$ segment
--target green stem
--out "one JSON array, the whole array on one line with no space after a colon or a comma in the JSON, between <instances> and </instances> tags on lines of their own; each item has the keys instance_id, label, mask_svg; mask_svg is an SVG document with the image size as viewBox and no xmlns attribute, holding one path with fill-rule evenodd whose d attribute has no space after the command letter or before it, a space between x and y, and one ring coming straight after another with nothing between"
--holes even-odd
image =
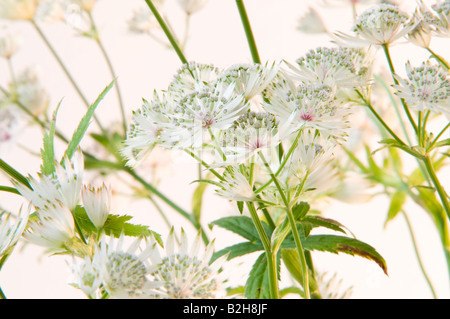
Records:
<instances>
[{"instance_id":1,"label":"green stem","mask_svg":"<svg viewBox=\"0 0 450 319\"><path fill-rule=\"evenodd\" d=\"M264 164L273 180L276 186L285 206L288 218L293 235L300 261L302 269L303 281L303 285L305 292L305 298L310 300L309 281L309 277L307 265L303 247L300 238L296 225L296 223L291 207L277 178L272 171L269 164L266 160L262 152L259 152L259 155Z\"/></svg>"},{"instance_id":2,"label":"green stem","mask_svg":"<svg viewBox=\"0 0 450 319\"><path fill-rule=\"evenodd\" d=\"M0 299L6 300L7 298L5 294L3 292L0 286Z\"/></svg>"},{"instance_id":3,"label":"green stem","mask_svg":"<svg viewBox=\"0 0 450 319\"><path fill-rule=\"evenodd\" d=\"M404 217L409 231L411 236L412 241L415 252L419 265L419 266L428 285L434 298L437 299L437 295L429 277L425 269L420 256L416 242L415 236L413 231L412 226L406 213L406 212L402 211Z\"/></svg>"},{"instance_id":4,"label":"green stem","mask_svg":"<svg viewBox=\"0 0 450 319\"><path fill-rule=\"evenodd\" d=\"M87 12L93 29L95 34L94 39L98 46L107 64L110 73L113 79L117 78L113 65L109 56L100 38L91 12ZM125 109L122 96L120 87L118 81L116 81L115 86L116 91L119 102L120 110L121 114L124 133L126 133L127 129L126 117L125 113Z\"/></svg>"},{"instance_id":5,"label":"green stem","mask_svg":"<svg viewBox=\"0 0 450 319\"><path fill-rule=\"evenodd\" d=\"M438 134L434 139L429 146L429 150L430 149L436 144L438 140L442 135L450 126L450 121Z\"/></svg>"},{"instance_id":6,"label":"green stem","mask_svg":"<svg viewBox=\"0 0 450 319\"><path fill-rule=\"evenodd\" d=\"M399 83L395 76L396 72L390 55L389 48L388 44L383 44L382 46L390 69L393 80L396 85L400 84ZM414 120L404 99L402 97L401 102L402 104L405 112L416 134L418 134L418 129L417 125L414 121Z\"/></svg>"},{"instance_id":7,"label":"green stem","mask_svg":"<svg viewBox=\"0 0 450 319\"><path fill-rule=\"evenodd\" d=\"M257 48L253 33L251 27L250 23L245 7L243 0L236 0L236 3L245 32L249 47L251 52L252 58L254 63L260 64L261 62Z\"/></svg>"},{"instance_id":8,"label":"green stem","mask_svg":"<svg viewBox=\"0 0 450 319\"><path fill-rule=\"evenodd\" d=\"M252 202L246 202L248 208L252 219L262 243L265 250L267 260L268 264L269 274L269 282L270 292L271 298L275 299L279 299L278 279L277 275L276 254L273 254L271 248L270 241L267 235L261 222L254 206Z\"/></svg>"},{"instance_id":9,"label":"green stem","mask_svg":"<svg viewBox=\"0 0 450 319\"><path fill-rule=\"evenodd\" d=\"M159 13L157 9L151 0L145 0L148 6L152 12L162 29L166 35L170 43L180 59L184 64L188 64L188 62L181 49L177 41L166 23Z\"/></svg>"},{"instance_id":10,"label":"green stem","mask_svg":"<svg viewBox=\"0 0 450 319\"><path fill-rule=\"evenodd\" d=\"M448 71L450 67L449 66L448 62L446 61L440 56L434 52L434 51L427 47L426 50L435 58L436 58Z\"/></svg>"},{"instance_id":11,"label":"green stem","mask_svg":"<svg viewBox=\"0 0 450 319\"><path fill-rule=\"evenodd\" d=\"M207 244L209 243L209 239L208 239L206 234L201 225L194 217L172 201L158 190L152 185L148 183L134 171L127 167L123 167L122 170L126 172L142 185L148 190L157 196L177 212L190 221L197 230L201 230L202 234L203 241Z\"/></svg>"},{"instance_id":12,"label":"green stem","mask_svg":"<svg viewBox=\"0 0 450 319\"><path fill-rule=\"evenodd\" d=\"M450 206L447 195L437 176L433 166L433 164L429 155L427 154L424 158L423 160L427 171L432 182L438 194L444 209L446 213L448 218L450 219Z\"/></svg>"},{"instance_id":13,"label":"green stem","mask_svg":"<svg viewBox=\"0 0 450 319\"><path fill-rule=\"evenodd\" d=\"M86 106L86 107L90 107L90 104L87 99L84 95L72 76L66 67L64 63L43 32L36 22L34 20L30 20L33 26L52 54L62 69L74 88ZM103 127L98 119L94 113L94 119L104 135L106 133Z\"/></svg>"}]
</instances>

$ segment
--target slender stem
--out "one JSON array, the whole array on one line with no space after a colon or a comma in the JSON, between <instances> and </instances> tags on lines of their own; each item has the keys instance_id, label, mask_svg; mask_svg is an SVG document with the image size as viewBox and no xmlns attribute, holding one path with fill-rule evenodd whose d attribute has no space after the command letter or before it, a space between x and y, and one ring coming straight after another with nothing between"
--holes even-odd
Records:
<instances>
[{"instance_id":1,"label":"slender stem","mask_svg":"<svg viewBox=\"0 0 450 319\"><path fill-rule=\"evenodd\" d=\"M181 49L177 41L166 23L159 13L157 9L151 0L145 0L150 9L160 25L162 29L166 35L170 43L180 59L184 64L188 64L188 62Z\"/></svg>"},{"instance_id":2,"label":"slender stem","mask_svg":"<svg viewBox=\"0 0 450 319\"><path fill-rule=\"evenodd\" d=\"M107 64L110 73L113 79L117 78L113 65L109 56L101 40L91 12L87 12L93 29L95 34L94 39L98 46ZM120 87L118 81L116 81L115 86L116 91L119 102L120 110L121 114L124 133L126 133L127 129L126 117L125 113L125 109L122 96Z\"/></svg>"},{"instance_id":3,"label":"slender stem","mask_svg":"<svg viewBox=\"0 0 450 319\"><path fill-rule=\"evenodd\" d=\"M261 62L257 48L253 33L251 27L250 23L245 7L243 0L236 0L236 3L245 32L249 47L251 52L252 58L254 63L260 64Z\"/></svg>"},{"instance_id":4,"label":"slender stem","mask_svg":"<svg viewBox=\"0 0 450 319\"><path fill-rule=\"evenodd\" d=\"M434 52L434 51L427 47L426 50L435 58L436 58L448 71L450 67L449 66L448 62L446 61L440 56Z\"/></svg>"},{"instance_id":5,"label":"slender stem","mask_svg":"<svg viewBox=\"0 0 450 319\"><path fill-rule=\"evenodd\" d=\"M248 208L252 219L262 243L265 250L267 260L269 269L269 285L271 294L271 298L275 299L279 299L278 279L277 274L276 255L272 252L269 238L268 237L261 222L254 206L252 202L246 202Z\"/></svg>"},{"instance_id":6,"label":"slender stem","mask_svg":"<svg viewBox=\"0 0 450 319\"><path fill-rule=\"evenodd\" d=\"M7 298L5 294L3 292L0 286L0 299L6 300Z\"/></svg>"},{"instance_id":7,"label":"slender stem","mask_svg":"<svg viewBox=\"0 0 450 319\"><path fill-rule=\"evenodd\" d=\"M64 72L74 88L86 106L87 107L91 106L87 99L84 95L72 76L62 60L45 35L41 29L35 21L31 20L33 26L44 42L53 55L56 60ZM98 119L94 113L93 117L102 132L102 133L106 135L103 127Z\"/></svg>"},{"instance_id":8,"label":"slender stem","mask_svg":"<svg viewBox=\"0 0 450 319\"><path fill-rule=\"evenodd\" d=\"M413 231L412 226L406 213L406 212L402 211L404 217L409 231L411 236L412 241L416 256L420 267L426 281L429 286L429 287L434 298L437 299L437 295L430 279L425 269L420 256L416 242L415 236Z\"/></svg>"},{"instance_id":9,"label":"slender stem","mask_svg":"<svg viewBox=\"0 0 450 319\"><path fill-rule=\"evenodd\" d=\"M389 48L388 44L383 44L385 45L382 45L391 73L394 83L398 85L399 83L395 76L396 72L390 55ZM417 134L418 133L418 129L417 125L414 121L414 120L404 99L402 97L401 101L405 112L408 118L416 133Z\"/></svg>"},{"instance_id":10,"label":"slender stem","mask_svg":"<svg viewBox=\"0 0 450 319\"><path fill-rule=\"evenodd\" d=\"M303 281L303 287L305 291L305 295L306 299L310 299L309 282L309 277L307 265L303 247L300 238L296 225L296 223L291 207L277 178L272 171L269 164L266 160L262 152L258 152L260 157L272 178L284 203L287 213L288 218L291 228L299 256L300 261L302 269Z\"/></svg>"},{"instance_id":11,"label":"slender stem","mask_svg":"<svg viewBox=\"0 0 450 319\"><path fill-rule=\"evenodd\" d=\"M430 148L432 148L437 142L440 137L450 126L450 121L438 134L431 143L429 147Z\"/></svg>"},{"instance_id":12,"label":"slender stem","mask_svg":"<svg viewBox=\"0 0 450 319\"><path fill-rule=\"evenodd\" d=\"M429 155L427 154L424 158L423 160L427 171L429 175L431 180L437 191L441 201L443 205L443 207L449 219L450 219L450 206L447 195L437 176L433 166L433 164Z\"/></svg>"}]
</instances>

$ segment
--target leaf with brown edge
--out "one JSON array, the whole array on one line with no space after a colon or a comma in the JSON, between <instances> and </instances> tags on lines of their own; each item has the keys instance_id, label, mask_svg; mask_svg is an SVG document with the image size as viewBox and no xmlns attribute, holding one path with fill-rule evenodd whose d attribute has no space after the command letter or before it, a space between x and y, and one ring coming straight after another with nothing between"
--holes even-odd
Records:
<instances>
[{"instance_id":1,"label":"leaf with brown edge","mask_svg":"<svg viewBox=\"0 0 450 319\"><path fill-rule=\"evenodd\" d=\"M387 269L387 265L383 257L371 246L357 239L338 235L311 235L306 238L301 238L305 250L312 251L321 251L335 253L335 254L344 253L354 256L362 257L373 261L378 264L385 274L388 275ZM292 238L286 238L286 242L281 246L284 248L294 248L295 244Z\"/></svg>"}]
</instances>

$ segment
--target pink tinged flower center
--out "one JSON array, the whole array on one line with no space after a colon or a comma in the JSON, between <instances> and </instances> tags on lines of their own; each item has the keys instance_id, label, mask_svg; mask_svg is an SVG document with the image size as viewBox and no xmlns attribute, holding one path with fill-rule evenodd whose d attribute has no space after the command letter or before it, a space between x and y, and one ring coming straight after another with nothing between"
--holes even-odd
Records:
<instances>
[{"instance_id":1,"label":"pink tinged flower center","mask_svg":"<svg viewBox=\"0 0 450 319\"><path fill-rule=\"evenodd\" d=\"M301 120L310 122L311 121L313 120L314 116L313 112L309 111L302 111L300 114L300 116Z\"/></svg>"},{"instance_id":2,"label":"pink tinged flower center","mask_svg":"<svg viewBox=\"0 0 450 319\"><path fill-rule=\"evenodd\" d=\"M207 128L211 126L215 123L215 119L213 114L209 113L208 113L204 115L201 120L202 122L202 126L203 128Z\"/></svg>"}]
</instances>

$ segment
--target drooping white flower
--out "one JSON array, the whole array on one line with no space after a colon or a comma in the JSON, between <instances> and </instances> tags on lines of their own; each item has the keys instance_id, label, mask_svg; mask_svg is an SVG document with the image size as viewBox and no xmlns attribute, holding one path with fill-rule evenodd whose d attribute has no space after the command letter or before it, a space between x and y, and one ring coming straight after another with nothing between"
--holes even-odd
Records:
<instances>
[{"instance_id":1,"label":"drooping white flower","mask_svg":"<svg viewBox=\"0 0 450 319\"><path fill-rule=\"evenodd\" d=\"M190 15L199 11L208 3L208 0L178 0L178 2L181 7L185 12L186 14Z\"/></svg>"},{"instance_id":2,"label":"drooping white flower","mask_svg":"<svg viewBox=\"0 0 450 319\"><path fill-rule=\"evenodd\" d=\"M394 86L397 95L405 100L408 106L418 111L428 110L438 114L443 112L446 116L450 115L450 81L448 72L439 65L433 65L428 61L423 63L418 67L413 68L408 60L406 64L407 79L404 79L397 77L399 84Z\"/></svg>"},{"instance_id":3,"label":"drooping white flower","mask_svg":"<svg viewBox=\"0 0 450 319\"><path fill-rule=\"evenodd\" d=\"M16 95L18 103L20 103L35 115L37 116L43 114L47 109L49 102L49 94L43 86L38 77L36 70L32 68L28 68L18 74L15 82L11 86L12 94Z\"/></svg>"},{"instance_id":4,"label":"drooping white flower","mask_svg":"<svg viewBox=\"0 0 450 319\"><path fill-rule=\"evenodd\" d=\"M201 246L201 233L197 235L191 247L190 248L187 236L182 228L181 233L180 244L176 243L174 230L172 229L165 243L165 253L161 255L156 244L150 257L152 264L152 274L156 280L163 284L157 289L161 298L176 299L192 299L223 298L225 294L219 274L219 270L227 257L226 255L219 258L211 263L211 259L213 252L214 240L206 247L203 253L200 252Z\"/></svg>"},{"instance_id":5,"label":"drooping white flower","mask_svg":"<svg viewBox=\"0 0 450 319\"><path fill-rule=\"evenodd\" d=\"M119 238L103 236L100 241L99 248L95 253L94 257L98 261L98 265L101 269L103 286L111 297L116 299L129 298L150 298L155 297L155 293L154 288L159 287L161 283L150 278L150 270L148 262L149 255L152 253L152 245L146 242L144 247L142 247L143 238L137 238L130 244L128 248L125 248L125 236L122 234Z\"/></svg>"},{"instance_id":6,"label":"drooping white flower","mask_svg":"<svg viewBox=\"0 0 450 319\"><path fill-rule=\"evenodd\" d=\"M30 242L40 246L55 249L63 249L67 243L71 243L75 236L75 228L73 215L68 208L60 203L56 202L54 204L50 204L44 208L38 208L36 215L36 220L31 221L29 226L23 236Z\"/></svg>"},{"instance_id":7,"label":"drooping white flower","mask_svg":"<svg viewBox=\"0 0 450 319\"><path fill-rule=\"evenodd\" d=\"M358 35L354 36L350 36L340 32L336 34L338 38L342 39L348 45L364 46L373 45L379 45L392 44L404 36L416 27L417 22L412 19L405 13L399 10L398 6L384 3L369 8L359 15L354 27L354 31Z\"/></svg>"},{"instance_id":8,"label":"drooping white flower","mask_svg":"<svg viewBox=\"0 0 450 319\"><path fill-rule=\"evenodd\" d=\"M299 18L297 28L299 31L310 34L317 34L328 33L327 28L322 18L318 12L313 7L309 7L305 14L304 14Z\"/></svg>"},{"instance_id":9,"label":"drooping white flower","mask_svg":"<svg viewBox=\"0 0 450 319\"><path fill-rule=\"evenodd\" d=\"M230 200L239 201L253 201L257 198L251 186L245 176L241 173L237 167L233 166L223 172L223 180L219 182L220 188L216 189L216 193L221 196Z\"/></svg>"},{"instance_id":10,"label":"drooping white flower","mask_svg":"<svg viewBox=\"0 0 450 319\"><path fill-rule=\"evenodd\" d=\"M145 33L150 34L153 30L161 28L156 19L150 10L143 8L145 9L136 10L133 14L131 18L128 22L128 27L131 32L138 33Z\"/></svg>"},{"instance_id":11,"label":"drooping white flower","mask_svg":"<svg viewBox=\"0 0 450 319\"><path fill-rule=\"evenodd\" d=\"M81 192L83 204L85 210L90 221L94 224L97 229L101 229L104 225L110 212L110 206L111 196L110 189L103 185L99 188L89 187L84 186Z\"/></svg>"},{"instance_id":12,"label":"drooping white flower","mask_svg":"<svg viewBox=\"0 0 450 319\"><path fill-rule=\"evenodd\" d=\"M10 32L4 32L2 29L2 33L0 36L0 56L4 58L9 59L18 51L19 47L19 36Z\"/></svg>"},{"instance_id":13,"label":"drooping white flower","mask_svg":"<svg viewBox=\"0 0 450 319\"><path fill-rule=\"evenodd\" d=\"M13 217L12 214L5 212L0 212L0 259L16 244L22 235L24 231L28 221L30 210L21 207L17 218Z\"/></svg>"},{"instance_id":14,"label":"drooping white flower","mask_svg":"<svg viewBox=\"0 0 450 319\"><path fill-rule=\"evenodd\" d=\"M66 207L71 211L78 205L81 197L82 179L84 164L83 156L80 150L75 153L72 161L65 160L65 168L59 163L55 163L55 173L52 175L39 174L39 180L31 176L28 179L31 189L20 183L14 182L17 189L28 201L38 209L45 210L56 203L60 203Z\"/></svg>"},{"instance_id":15,"label":"drooping white flower","mask_svg":"<svg viewBox=\"0 0 450 319\"><path fill-rule=\"evenodd\" d=\"M39 3L39 0L2 0L0 3L0 19L15 20L32 20L36 12L37 7Z\"/></svg>"}]
</instances>

